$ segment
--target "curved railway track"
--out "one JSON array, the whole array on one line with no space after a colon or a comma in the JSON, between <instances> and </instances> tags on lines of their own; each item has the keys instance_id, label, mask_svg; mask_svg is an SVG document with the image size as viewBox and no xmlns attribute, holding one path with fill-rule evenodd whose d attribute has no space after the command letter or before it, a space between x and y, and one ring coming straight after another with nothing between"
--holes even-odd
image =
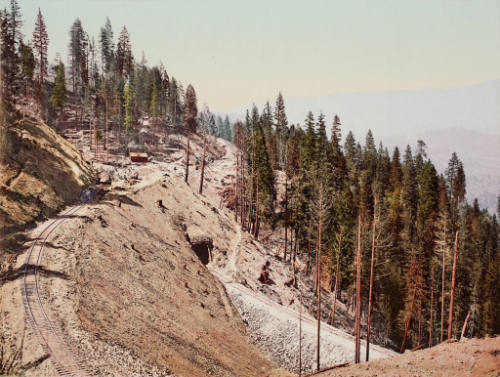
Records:
<instances>
[{"instance_id":1,"label":"curved railway track","mask_svg":"<svg viewBox=\"0 0 500 377\"><path fill-rule=\"evenodd\" d=\"M67 220L67 216L77 213L82 207L82 205L77 205L60 214L59 217L52 221L38 234L27 252L24 265L24 273L21 286L22 299L27 320L38 337L40 345L46 354L50 355L50 359L58 373L65 376L77 376L94 375L94 372L83 366L81 362L75 356L70 347L64 338L65 336L61 328L51 320L43 304L40 289L40 278L39 269L45 245L50 235L63 223Z\"/></svg>"}]
</instances>

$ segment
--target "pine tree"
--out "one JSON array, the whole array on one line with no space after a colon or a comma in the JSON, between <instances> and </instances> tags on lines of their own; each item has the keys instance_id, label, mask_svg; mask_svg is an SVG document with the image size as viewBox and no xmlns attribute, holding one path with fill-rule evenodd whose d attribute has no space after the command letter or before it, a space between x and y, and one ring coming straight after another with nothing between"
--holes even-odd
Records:
<instances>
[{"instance_id":1,"label":"pine tree","mask_svg":"<svg viewBox=\"0 0 500 377\"><path fill-rule=\"evenodd\" d=\"M62 109L67 100L66 91L65 68L63 63L59 62L55 68L56 74L55 78L54 85L50 99L50 101L53 107L58 108L62 111Z\"/></svg>"},{"instance_id":2,"label":"pine tree","mask_svg":"<svg viewBox=\"0 0 500 377\"><path fill-rule=\"evenodd\" d=\"M389 178L390 184L390 189L393 191L401 187L402 181L402 172L400 160L400 155L399 148L395 146L393 153L391 161L390 180Z\"/></svg>"},{"instance_id":3,"label":"pine tree","mask_svg":"<svg viewBox=\"0 0 500 377\"><path fill-rule=\"evenodd\" d=\"M15 43L14 35L11 31L10 14L5 10L1 12L0 23L0 44L1 66L3 82L4 100L9 101L15 92L17 73L18 75L17 53Z\"/></svg>"},{"instance_id":4,"label":"pine tree","mask_svg":"<svg viewBox=\"0 0 500 377\"><path fill-rule=\"evenodd\" d=\"M274 176L269 161L269 157L265 146L266 142L262 126L259 122L256 126L254 138L253 167L257 178L254 180L255 190L258 194L258 210L260 214L259 216L271 221L274 214L274 203L276 195L274 183ZM255 225L257 229L256 233L258 234L259 222Z\"/></svg>"},{"instance_id":5,"label":"pine tree","mask_svg":"<svg viewBox=\"0 0 500 377\"><path fill-rule=\"evenodd\" d=\"M186 97L184 106L185 110L185 128L186 132L196 132L197 126L196 118L197 116L197 103L196 94L194 89L190 83L186 90Z\"/></svg>"},{"instance_id":6,"label":"pine tree","mask_svg":"<svg viewBox=\"0 0 500 377\"><path fill-rule=\"evenodd\" d=\"M85 53L85 33L82 26L81 22L79 18L77 18L72 25L69 32L70 38L69 46L70 64L71 80L74 94L75 93L81 84L82 78L82 61L86 60Z\"/></svg>"},{"instance_id":7,"label":"pine tree","mask_svg":"<svg viewBox=\"0 0 500 377\"><path fill-rule=\"evenodd\" d=\"M128 31L125 26L124 26L119 36L116 52L116 71L119 77L128 77L132 69L133 61L133 57L131 47L130 37ZM168 74L166 77L167 89L168 87Z\"/></svg>"},{"instance_id":8,"label":"pine tree","mask_svg":"<svg viewBox=\"0 0 500 377\"><path fill-rule=\"evenodd\" d=\"M105 26L101 27L100 34L101 55L102 61L102 69L104 73L110 72L112 68L114 56L114 48L113 33L111 23L108 17L106 19Z\"/></svg>"},{"instance_id":9,"label":"pine tree","mask_svg":"<svg viewBox=\"0 0 500 377\"><path fill-rule=\"evenodd\" d=\"M10 8L9 17L10 33L13 39L18 43L22 42L23 36L21 30L22 24L23 26L22 16L20 11L20 7L17 0L10 0Z\"/></svg>"},{"instance_id":10,"label":"pine tree","mask_svg":"<svg viewBox=\"0 0 500 377\"><path fill-rule=\"evenodd\" d=\"M228 116L226 115L224 119L223 128L223 136L222 136L225 140L232 141L232 137L231 124Z\"/></svg>"},{"instance_id":11,"label":"pine tree","mask_svg":"<svg viewBox=\"0 0 500 377\"><path fill-rule=\"evenodd\" d=\"M48 66L47 53L49 40L45 24L42 13L39 9L32 40L35 57L37 62L36 73L36 87L38 95L39 103L40 103L43 95L45 80L47 73Z\"/></svg>"},{"instance_id":12,"label":"pine tree","mask_svg":"<svg viewBox=\"0 0 500 377\"><path fill-rule=\"evenodd\" d=\"M277 142L278 158L278 163L283 169L286 155L286 145L284 141L284 134L287 129L288 122L286 114L284 100L280 91L276 100L274 116L276 133Z\"/></svg>"},{"instance_id":13,"label":"pine tree","mask_svg":"<svg viewBox=\"0 0 500 377\"><path fill-rule=\"evenodd\" d=\"M158 92L157 88L156 83L154 80L153 83L151 94L150 109L149 107L150 114L152 117L156 117L157 116L158 100Z\"/></svg>"},{"instance_id":14,"label":"pine tree","mask_svg":"<svg viewBox=\"0 0 500 377\"><path fill-rule=\"evenodd\" d=\"M36 64L35 59L32 48L28 45L21 43L20 47L21 65L21 72L25 80L26 90L27 93L30 82L33 78L35 68ZM25 94L28 95L28 93Z\"/></svg>"}]
</instances>

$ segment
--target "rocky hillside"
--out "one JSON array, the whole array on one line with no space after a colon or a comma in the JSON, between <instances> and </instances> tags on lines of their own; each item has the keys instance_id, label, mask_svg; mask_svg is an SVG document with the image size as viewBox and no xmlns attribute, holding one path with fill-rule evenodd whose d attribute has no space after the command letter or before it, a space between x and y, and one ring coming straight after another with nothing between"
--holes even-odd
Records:
<instances>
[{"instance_id":1,"label":"rocky hillside","mask_svg":"<svg viewBox=\"0 0 500 377\"><path fill-rule=\"evenodd\" d=\"M0 165L0 230L2 237L1 249L9 250L16 238L14 233L37 221L45 219L61 210L66 204L78 201L83 186L89 184L92 180L92 169L84 160L75 147L60 136L45 123L37 119L16 114L16 119L8 123L6 135L8 150L4 163Z\"/></svg>"},{"instance_id":2,"label":"rocky hillside","mask_svg":"<svg viewBox=\"0 0 500 377\"><path fill-rule=\"evenodd\" d=\"M1 288L1 303L0 324L5 338L17 346L23 338L22 365L37 365L25 372L32 375L57 375L53 358L63 364L63 360L77 360L82 370L89 370L98 375L233 376L289 376L287 372L278 369L251 342L244 323L222 285L207 269L206 264L215 255L228 254L233 246L236 232L230 211L220 209L207 198L196 193L198 185L192 183L188 186L176 173L180 171L178 164L153 162L145 164L130 164L115 171L109 170L111 185L101 187L99 197L70 216L52 233L45 244L40 262L39 288L43 307L52 324L63 334L56 342L64 342L65 347L51 346L53 353L48 359L36 336L36 331L24 326L25 318L30 315L24 311L19 290L25 257L20 257ZM41 224L29 237L36 235L46 224ZM193 179L197 181L195 169Z\"/></svg>"}]
</instances>

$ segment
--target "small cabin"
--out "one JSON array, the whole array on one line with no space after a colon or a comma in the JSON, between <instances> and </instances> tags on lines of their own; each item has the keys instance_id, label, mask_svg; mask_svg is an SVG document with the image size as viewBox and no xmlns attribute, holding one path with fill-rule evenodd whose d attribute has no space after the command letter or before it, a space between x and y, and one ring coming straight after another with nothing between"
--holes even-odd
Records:
<instances>
[{"instance_id":1,"label":"small cabin","mask_svg":"<svg viewBox=\"0 0 500 377\"><path fill-rule=\"evenodd\" d=\"M131 161L134 162L139 162L141 163L148 162L148 155L147 153L139 152L130 152L129 155Z\"/></svg>"}]
</instances>

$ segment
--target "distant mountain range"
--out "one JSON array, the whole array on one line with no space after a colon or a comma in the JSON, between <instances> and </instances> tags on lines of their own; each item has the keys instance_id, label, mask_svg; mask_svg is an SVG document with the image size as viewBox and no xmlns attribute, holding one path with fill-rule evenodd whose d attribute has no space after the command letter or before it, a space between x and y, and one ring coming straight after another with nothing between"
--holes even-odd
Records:
<instances>
[{"instance_id":1,"label":"distant mountain range","mask_svg":"<svg viewBox=\"0 0 500 377\"><path fill-rule=\"evenodd\" d=\"M343 137L351 130L363 146L366 132L371 129L377 141L382 140L384 144L391 148L397 145L402 149L409 143L413 148L419 139L424 140L428 147L428 154L435 164L439 172L444 172L452 152L455 151L463 161L467 176L467 195L469 200L478 197L481 207L487 207L493 214L496 210L496 198L500 191L500 79L474 85L445 89L424 89L412 91L397 91L358 93L337 93L320 97L284 97L289 123L302 124L309 110L316 116L322 111L330 125L334 115L338 113L342 123ZM214 111L219 114L228 114L231 120L244 119L246 109L251 109L252 104L229 109ZM265 103L256 103L260 111ZM269 98L272 105L275 99Z\"/></svg>"}]
</instances>

